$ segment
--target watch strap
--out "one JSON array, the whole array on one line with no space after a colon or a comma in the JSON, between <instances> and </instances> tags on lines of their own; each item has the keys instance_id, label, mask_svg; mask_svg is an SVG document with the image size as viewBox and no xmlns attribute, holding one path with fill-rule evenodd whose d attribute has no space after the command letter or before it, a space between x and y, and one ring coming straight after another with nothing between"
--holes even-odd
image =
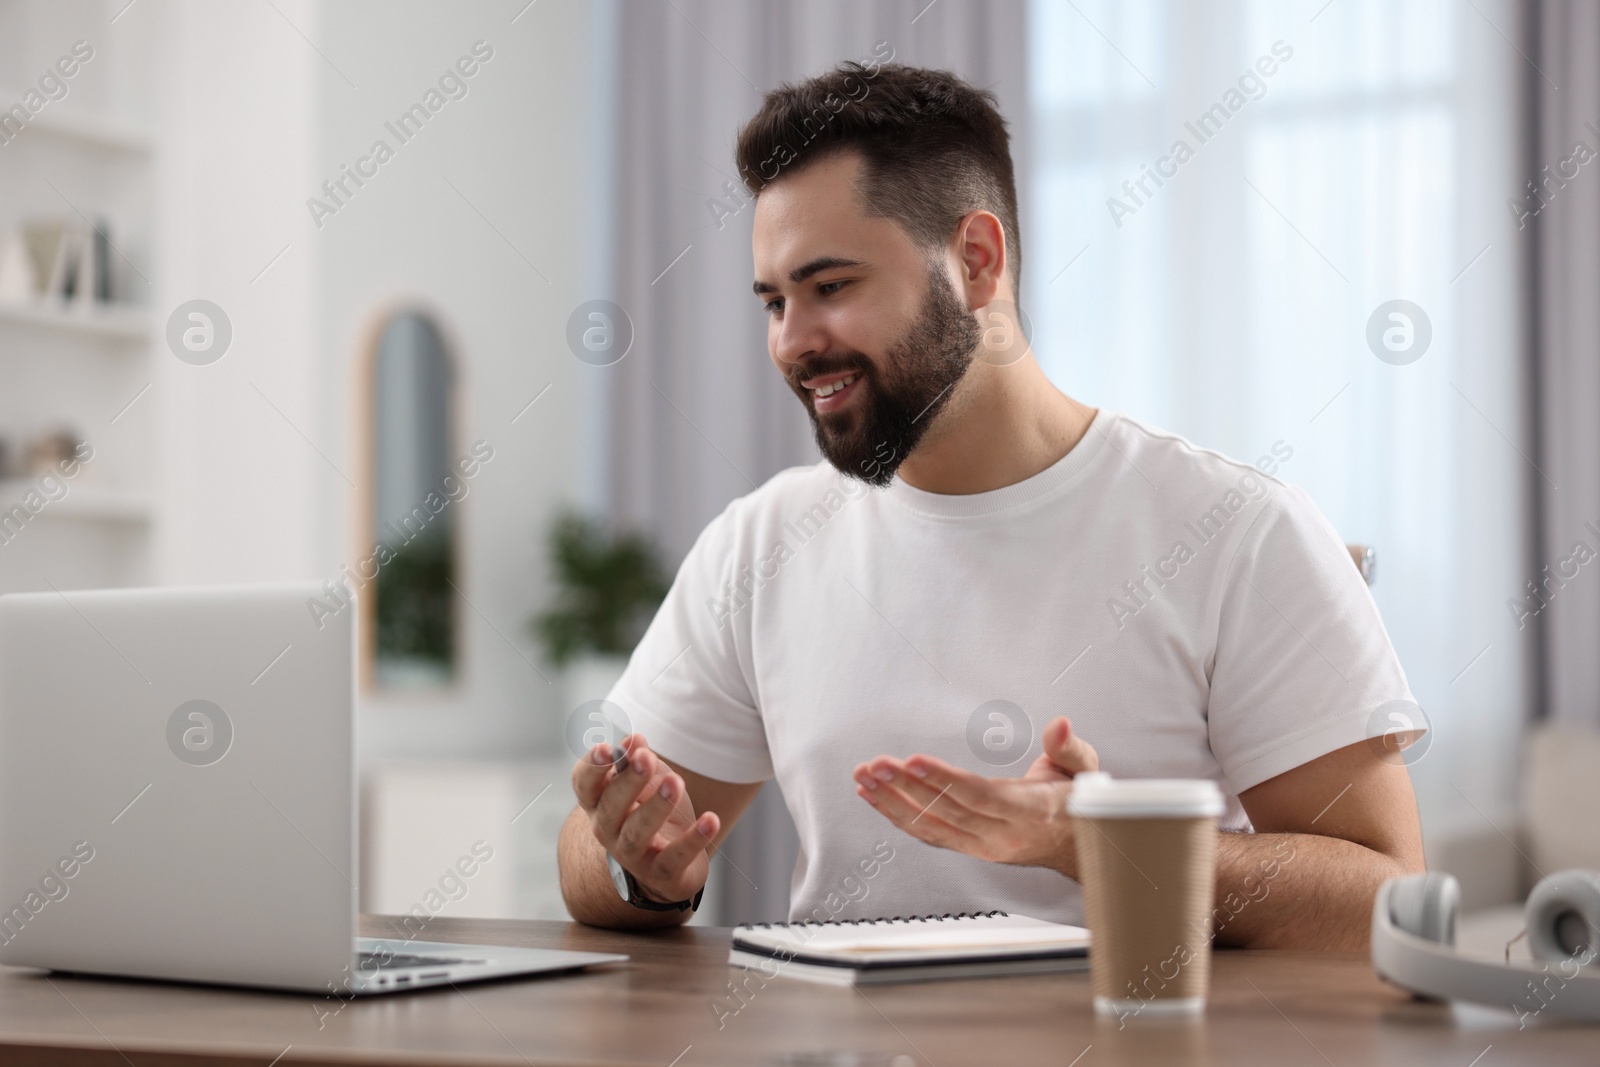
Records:
<instances>
[{"instance_id":1,"label":"watch strap","mask_svg":"<svg viewBox=\"0 0 1600 1067\"><path fill-rule=\"evenodd\" d=\"M704 884L692 898L669 903L656 901L647 897L631 872L617 863L613 856L607 859L621 871L629 891L625 901L632 906L645 910L670 912L694 911L698 909L705 891Z\"/></svg>"}]
</instances>

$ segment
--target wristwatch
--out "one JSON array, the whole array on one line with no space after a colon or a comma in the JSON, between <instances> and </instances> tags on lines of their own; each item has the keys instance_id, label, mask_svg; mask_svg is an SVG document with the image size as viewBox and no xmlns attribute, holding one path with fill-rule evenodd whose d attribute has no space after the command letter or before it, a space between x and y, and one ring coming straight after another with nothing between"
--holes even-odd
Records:
<instances>
[{"instance_id":1,"label":"wristwatch","mask_svg":"<svg viewBox=\"0 0 1600 1067\"><path fill-rule=\"evenodd\" d=\"M691 899L668 903L657 902L646 897L632 874L625 869L617 860L608 853L607 857L609 870L612 881L623 900L634 907L655 911L693 911L698 908L704 893L704 885Z\"/></svg>"}]
</instances>

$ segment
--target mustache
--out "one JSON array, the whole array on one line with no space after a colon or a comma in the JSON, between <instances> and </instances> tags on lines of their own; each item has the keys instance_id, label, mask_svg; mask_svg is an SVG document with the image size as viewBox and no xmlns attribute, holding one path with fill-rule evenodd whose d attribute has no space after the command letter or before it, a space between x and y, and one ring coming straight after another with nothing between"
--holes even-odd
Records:
<instances>
[{"instance_id":1,"label":"mustache","mask_svg":"<svg viewBox=\"0 0 1600 1067\"><path fill-rule=\"evenodd\" d=\"M832 358L819 358L792 365L786 373L786 378L793 389L803 394L807 391L801 383L806 380L831 374L855 371L865 374L871 371L872 366L869 360L862 354L857 353L851 356Z\"/></svg>"}]
</instances>

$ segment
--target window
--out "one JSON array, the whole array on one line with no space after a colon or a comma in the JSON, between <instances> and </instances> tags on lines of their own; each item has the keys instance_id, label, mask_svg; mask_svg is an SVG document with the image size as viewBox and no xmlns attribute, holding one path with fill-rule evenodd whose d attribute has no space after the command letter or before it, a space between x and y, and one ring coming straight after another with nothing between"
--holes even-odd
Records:
<instances>
[{"instance_id":1,"label":"window","mask_svg":"<svg viewBox=\"0 0 1600 1067\"><path fill-rule=\"evenodd\" d=\"M1278 446L1293 449L1279 476L1305 487L1346 540L1374 545L1378 554L1377 601L1417 698L1434 727L1427 756L1412 767L1429 830L1481 817L1460 803L1457 786L1487 815L1512 804L1514 767L1499 755L1515 744L1524 708L1525 644L1503 602L1522 588L1524 487L1538 475L1524 457L1517 268L1523 249L1504 201L1520 191L1513 106L1524 62L1507 38L1518 25L1513 5L1490 2L1162 2L1158 0L1034 0L1030 7L1030 159L1024 223L1029 269L1024 292L1040 363L1062 389L1087 403L1122 411L1250 463ZM1413 362L1382 360L1366 339L1375 312L1396 298L1421 306L1432 336Z\"/></svg>"}]
</instances>

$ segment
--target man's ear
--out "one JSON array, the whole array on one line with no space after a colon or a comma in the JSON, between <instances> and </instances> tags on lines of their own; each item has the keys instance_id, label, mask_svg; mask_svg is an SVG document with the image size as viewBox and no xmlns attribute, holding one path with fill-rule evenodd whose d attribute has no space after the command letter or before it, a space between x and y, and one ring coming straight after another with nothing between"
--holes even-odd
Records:
<instances>
[{"instance_id":1,"label":"man's ear","mask_svg":"<svg viewBox=\"0 0 1600 1067\"><path fill-rule=\"evenodd\" d=\"M987 306L999 295L1007 264L1007 252L1003 227L994 213L977 208L961 219L956 230L956 249L960 258L962 287L969 306L974 308Z\"/></svg>"}]
</instances>

